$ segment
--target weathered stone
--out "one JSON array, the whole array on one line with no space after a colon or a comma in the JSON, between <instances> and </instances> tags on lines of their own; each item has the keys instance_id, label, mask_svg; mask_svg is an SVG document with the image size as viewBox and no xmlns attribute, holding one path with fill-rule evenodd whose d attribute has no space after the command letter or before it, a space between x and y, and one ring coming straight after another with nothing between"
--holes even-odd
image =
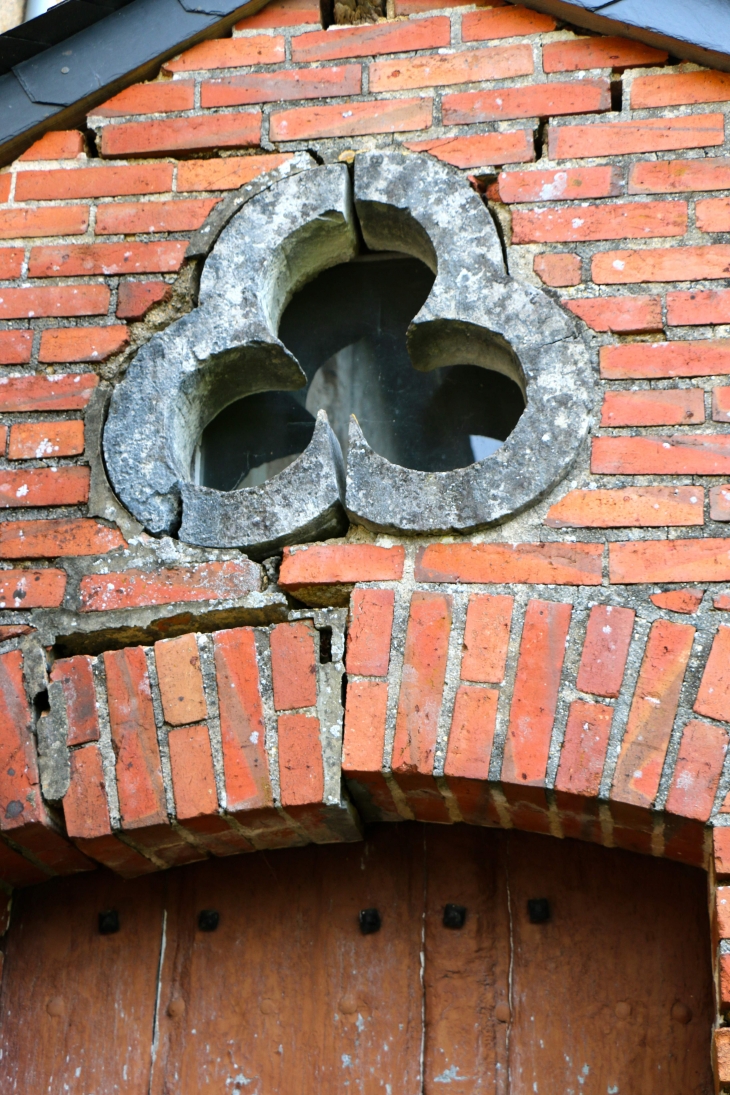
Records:
<instances>
[{"instance_id":1,"label":"weathered stone","mask_svg":"<svg viewBox=\"0 0 730 1095\"><path fill-rule=\"evenodd\" d=\"M67 743L67 714L62 682L58 681L49 683L48 691L50 711L39 718L37 724L37 739L39 771L43 796L48 802L58 802L64 797L68 790L70 779L70 755Z\"/></svg>"}]
</instances>

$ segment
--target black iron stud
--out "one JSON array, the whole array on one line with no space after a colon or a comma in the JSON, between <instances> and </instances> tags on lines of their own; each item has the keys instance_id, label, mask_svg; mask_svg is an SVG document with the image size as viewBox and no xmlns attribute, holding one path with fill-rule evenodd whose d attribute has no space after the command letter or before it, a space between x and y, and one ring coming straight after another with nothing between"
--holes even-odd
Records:
<instances>
[{"instance_id":1,"label":"black iron stud","mask_svg":"<svg viewBox=\"0 0 730 1095\"><path fill-rule=\"evenodd\" d=\"M198 930L205 932L213 932L219 927L220 915L217 910L205 909L198 914Z\"/></svg>"},{"instance_id":2,"label":"black iron stud","mask_svg":"<svg viewBox=\"0 0 730 1095\"><path fill-rule=\"evenodd\" d=\"M360 911L359 916L359 921L360 929L363 935L373 934L379 931L382 923L380 914L377 908L368 908Z\"/></svg>"},{"instance_id":3,"label":"black iron stud","mask_svg":"<svg viewBox=\"0 0 730 1095\"><path fill-rule=\"evenodd\" d=\"M536 898L527 900L528 915L531 924L542 924L548 922L551 917L550 905L548 899L544 898Z\"/></svg>"},{"instance_id":4,"label":"black iron stud","mask_svg":"<svg viewBox=\"0 0 730 1095\"><path fill-rule=\"evenodd\" d=\"M117 933L120 929L120 921L118 911L113 909L100 912L98 916L98 929L100 934L104 935Z\"/></svg>"},{"instance_id":5,"label":"black iron stud","mask_svg":"<svg viewBox=\"0 0 730 1095\"><path fill-rule=\"evenodd\" d=\"M452 903L445 904L443 915L443 923L444 927L454 930L459 930L463 928L466 920L467 912L466 907Z\"/></svg>"}]
</instances>

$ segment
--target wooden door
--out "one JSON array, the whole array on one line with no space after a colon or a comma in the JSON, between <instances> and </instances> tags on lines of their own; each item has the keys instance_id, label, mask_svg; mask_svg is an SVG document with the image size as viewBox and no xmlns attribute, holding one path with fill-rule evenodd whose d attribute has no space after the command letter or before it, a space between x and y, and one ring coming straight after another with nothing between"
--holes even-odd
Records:
<instances>
[{"instance_id":1,"label":"wooden door","mask_svg":"<svg viewBox=\"0 0 730 1095\"><path fill-rule=\"evenodd\" d=\"M8 939L0 1009L0 1092L35 1095L343 1095L711 1095L709 1051L712 1009L709 932L704 873L684 866L574 842L512 832L405 824L375 827L362 845L312 847L211 861L127 884L103 872L28 889L17 895ZM358 912L377 907L383 926L373 935L360 933ZM112 908L119 912L119 933L99 935L98 914ZM467 909L463 928L443 926L447 903ZM527 901L547 899L550 918L532 924ZM200 931L197 917L205 908L220 914L216 931Z\"/></svg>"}]
</instances>

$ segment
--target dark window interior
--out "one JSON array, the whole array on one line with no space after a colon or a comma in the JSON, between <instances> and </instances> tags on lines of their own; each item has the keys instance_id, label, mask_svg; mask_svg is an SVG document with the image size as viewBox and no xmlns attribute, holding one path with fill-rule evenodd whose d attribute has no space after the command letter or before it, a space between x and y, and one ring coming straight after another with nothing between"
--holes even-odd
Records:
<instances>
[{"instance_id":1,"label":"dark window interior","mask_svg":"<svg viewBox=\"0 0 730 1095\"><path fill-rule=\"evenodd\" d=\"M294 296L282 316L278 336L300 363L307 377L307 386L294 392L272 391L250 395L229 405L204 429L196 458L196 478L199 483L224 490L257 485L278 473L305 449L311 438L317 411L323 407L346 455L349 414L355 414L371 448L395 464L423 471L443 471L467 466L493 453L513 430L526 404L518 384L500 373L467 363L423 372L413 369L406 347L406 329L429 295L435 276L419 259L370 253L321 273Z\"/></svg>"}]
</instances>

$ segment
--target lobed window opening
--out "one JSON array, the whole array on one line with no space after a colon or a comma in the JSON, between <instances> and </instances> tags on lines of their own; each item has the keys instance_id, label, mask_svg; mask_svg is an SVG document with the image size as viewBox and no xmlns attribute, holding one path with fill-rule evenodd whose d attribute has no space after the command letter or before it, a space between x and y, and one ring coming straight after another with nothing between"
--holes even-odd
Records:
<instances>
[{"instance_id":1,"label":"lobed window opening","mask_svg":"<svg viewBox=\"0 0 730 1095\"><path fill-rule=\"evenodd\" d=\"M370 446L391 463L416 470L438 472L466 467L495 453L515 427L526 404L520 385L502 373L469 363L448 365L426 372L414 369L406 345L406 331L431 291L435 275L421 260L398 253L367 253L320 273L293 296L280 319L279 338L299 362L307 378L306 386L294 391L261 391L232 402L205 427L195 452L193 472L195 483L225 491L256 486L274 477L302 453L311 440L317 412L323 407L346 459L349 417L354 413Z\"/></svg>"}]
</instances>

